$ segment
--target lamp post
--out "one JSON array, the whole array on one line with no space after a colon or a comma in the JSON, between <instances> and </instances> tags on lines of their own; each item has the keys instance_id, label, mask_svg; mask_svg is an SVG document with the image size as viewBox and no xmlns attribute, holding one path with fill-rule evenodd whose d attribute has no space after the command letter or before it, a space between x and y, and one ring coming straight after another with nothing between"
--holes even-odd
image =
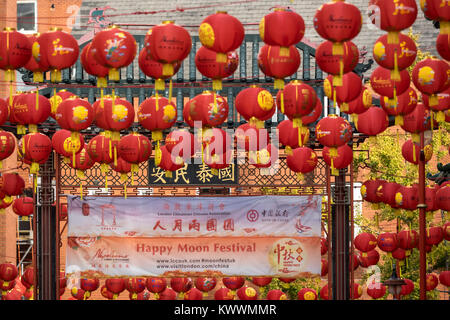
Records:
<instances>
[{"instance_id":1,"label":"lamp post","mask_svg":"<svg viewBox=\"0 0 450 320\"><path fill-rule=\"evenodd\" d=\"M391 276L388 280L384 281L384 284L389 287L388 288L389 293L393 294L393 299L396 300L400 300L399 298L402 287L402 285L404 285L407 283L402 279L397 277L396 264L395 262L393 265L393 271Z\"/></svg>"}]
</instances>

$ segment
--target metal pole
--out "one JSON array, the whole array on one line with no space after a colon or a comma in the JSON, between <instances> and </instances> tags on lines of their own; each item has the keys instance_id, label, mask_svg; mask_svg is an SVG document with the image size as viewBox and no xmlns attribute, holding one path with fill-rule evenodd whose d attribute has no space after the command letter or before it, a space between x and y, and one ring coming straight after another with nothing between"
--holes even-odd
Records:
<instances>
[{"instance_id":1,"label":"metal pole","mask_svg":"<svg viewBox=\"0 0 450 320\"><path fill-rule=\"evenodd\" d=\"M420 264L419 274L420 292L420 300L426 300L426 251L425 247L426 227L426 216L425 189L425 160L423 148L424 148L424 132L420 132L420 153L418 165L419 169L419 188L418 193L419 203L417 207L419 208L419 242Z\"/></svg>"},{"instance_id":2,"label":"metal pole","mask_svg":"<svg viewBox=\"0 0 450 320\"><path fill-rule=\"evenodd\" d=\"M60 289L59 284L60 284L59 280L60 272L60 250L61 244L60 221L60 196L59 198L60 190L60 159L59 155L54 152L55 181L55 189L56 189L55 193L56 199L55 198L56 214L56 218L55 233L56 237L55 248L56 276L53 280L56 286L56 299L60 301L60 293L59 295Z\"/></svg>"},{"instance_id":3,"label":"metal pole","mask_svg":"<svg viewBox=\"0 0 450 320\"><path fill-rule=\"evenodd\" d=\"M326 164L326 170L327 192L327 230L328 234L327 235L327 241L328 249L327 254L328 258L328 299L331 300L333 299L332 280L333 265L332 252L332 232L331 223L332 219L331 204L331 186L330 171L330 167Z\"/></svg>"}]
</instances>

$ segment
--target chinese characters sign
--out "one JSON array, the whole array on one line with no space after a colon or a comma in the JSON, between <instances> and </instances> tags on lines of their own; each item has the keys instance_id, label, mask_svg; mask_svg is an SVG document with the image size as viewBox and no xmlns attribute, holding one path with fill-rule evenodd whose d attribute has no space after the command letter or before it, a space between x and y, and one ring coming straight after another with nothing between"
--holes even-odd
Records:
<instances>
[{"instance_id":1,"label":"chinese characters sign","mask_svg":"<svg viewBox=\"0 0 450 320\"><path fill-rule=\"evenodd\" d=\"M84 276L110 277L121 276L138 277L160 276L164 277L181 276L263 276L306 277L320 274L321 196L305 196L204 197L167 197L111 198L81 198L68 196L69 211L68 238L66 269L69 274L79 271Z\"/></svg>"},{"instance_id":2,"label":"chinese characters sign","mask_svg":"<svg viewBox=\"0 0 450 320\"><path fill-rule=\"evenodd\" d=\"M238 184L238 166L234 163L230 164L229 167L219 170L217 175L213 174L212 169L205 164L185 164L185 166L173 172L171 177L167 177L164 170L154 165L154 161L150 160L149 163L149 168L148 172L149 176L149 184L162 185L180 185L178 184L187 185L231 185Z\"/></svg>"}]
</instances>

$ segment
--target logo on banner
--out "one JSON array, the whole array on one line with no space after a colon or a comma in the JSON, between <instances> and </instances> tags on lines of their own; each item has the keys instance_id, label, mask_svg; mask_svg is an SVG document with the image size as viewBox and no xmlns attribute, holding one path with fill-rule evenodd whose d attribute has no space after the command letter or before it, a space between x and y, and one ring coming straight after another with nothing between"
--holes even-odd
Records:
<instances>
[{"instance_id":1,"label":"logo on banner","mask_svg":"<svg viewBox=\"0 0 450 320\"><path fill-rule=\"evenodd\" d=\"M247 212L247 217L248 221L252 222L256 222L258 220L259 216L259 214L257 210L253 209Z\"/></svg>"},{"instance_id":2,"label":"logo on banner","mask_svg":"<svg viewBox=\"0 0 450 320\"><path fill-rule=\"evenodd\" d=\"M283 274L296 273L300 269L301 263L303 259L301 255L303 251L300 242L295 239L289 238L291 239L282 239L276 242L272 248L270 255L270 260L272 265L275 269L275 272Z\"/></svg>"}]
</instances>

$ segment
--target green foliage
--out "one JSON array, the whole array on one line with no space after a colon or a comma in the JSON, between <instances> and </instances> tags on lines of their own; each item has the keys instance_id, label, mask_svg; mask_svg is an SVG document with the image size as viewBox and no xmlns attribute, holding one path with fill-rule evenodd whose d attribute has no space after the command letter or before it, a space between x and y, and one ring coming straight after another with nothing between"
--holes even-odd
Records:
<instances>
[{"instance_id":1,"label":"green foliage","mask_svg":"<svg viewBox=\"0 0 450 320\"><path fill-rule=\"evenodd\" d=\"M321 288L320 285L320 277L315 277L313 278L299 278L294 281L290 283L286 283L281 281L277 278L273 278L270 284L260 289L261 296L264 300L267 296L267 293L271 290L277 289L282 291L288 296L289 300L297 300L297 295L300 290L304 288L309 288L315 290L319 297L319 292Z\"/></svg>"}]
</instances>

